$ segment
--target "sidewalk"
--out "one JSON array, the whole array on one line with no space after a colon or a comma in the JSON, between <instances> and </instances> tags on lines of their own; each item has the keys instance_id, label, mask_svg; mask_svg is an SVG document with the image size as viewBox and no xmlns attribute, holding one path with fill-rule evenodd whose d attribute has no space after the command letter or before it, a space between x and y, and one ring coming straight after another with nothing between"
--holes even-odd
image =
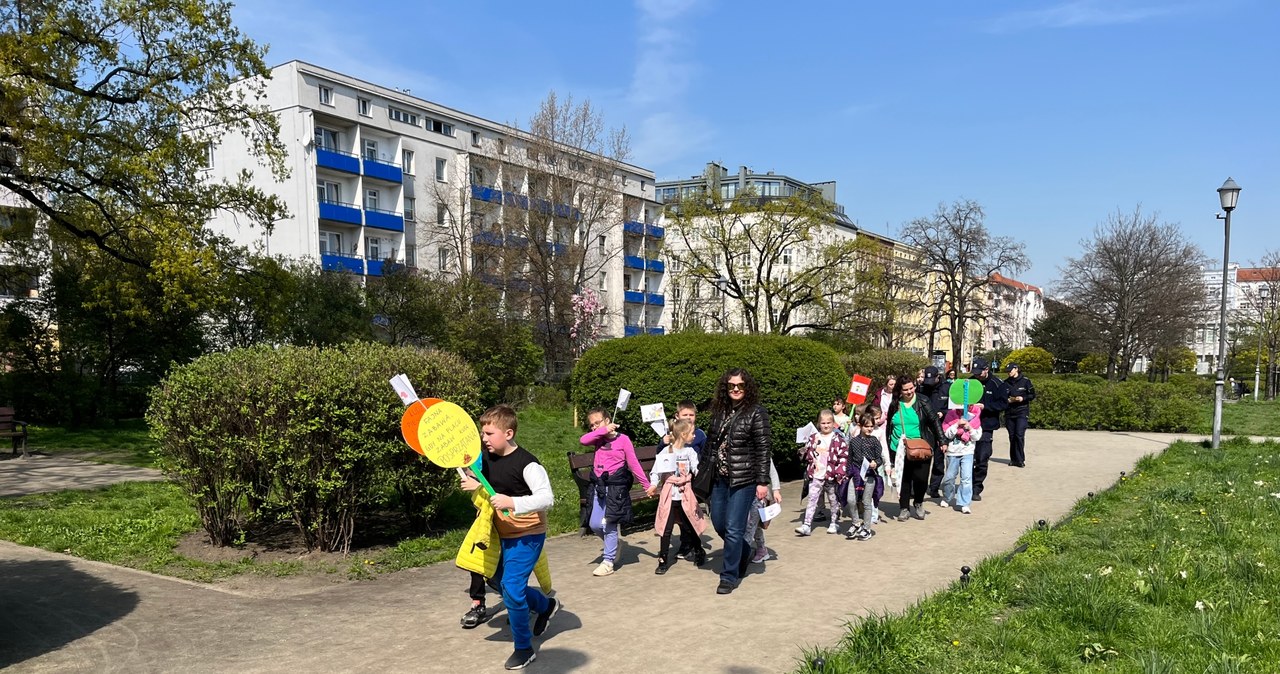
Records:
<instances>
[{"instance_id":1,"label":"sidewalk","mask_svg":"<svg viewBox=\"0 0 1280 674\"><path fill-rule=\"evenodd\" d=\"M0 497L22 495L71 489L91 489L128 481L150 481L163 479L162 473L154 469L83 461L55 456L34 453L27 457L7 457L0 461Z\"/></svg>"},{"instance_id":2,"label":"sidewalk","mask_svg":"<svg viewBox=\"0 0 1280 674\"><path fill-rule=\"evenodd\" d=\"M599 540L568 535L547 544L555 587L565 606L543 637L534 641L540 652L531 672L616 671L778 672L794 669L804 646L830 646L842 638L845 620L875 611L904 609L921 596L957 580L960 567L1008 550L1019 535L1039 519L1056 520L1087 492L1105 489L1144 455L1161 451L1172 438L1151 434L1029 431L1027 469L1007 466L1007 436L999 432L984 499L969 517L931 505L928 520L883 524L872 541L856 542L818 532L804 539L791 533L800 514L799 481L784 486L784 514L768 532L768 543L778 558L754 569L735 593L715 595L721 547L714 535L709 563L701 569L681 560L663 577L653 575L658 540L649 530L626 537L620 569L611 577L592 577L600 548ZM214 672L347 671L497 672L512 648L505 612L473 631L460 630L458 620L467 607L467 575L448 562L286 598L245 596L230 586L200 585L0 542L0 665L16 672L125 670ZM491 610L501 602L490 594Z\"/></svg>"}]
</instances>

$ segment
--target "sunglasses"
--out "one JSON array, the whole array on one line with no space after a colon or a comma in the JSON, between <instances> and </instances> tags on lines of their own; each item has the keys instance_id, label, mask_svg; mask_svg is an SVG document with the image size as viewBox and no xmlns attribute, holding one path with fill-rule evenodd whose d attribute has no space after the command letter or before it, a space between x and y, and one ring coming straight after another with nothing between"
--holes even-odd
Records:
<instances>
[{"instance_id":1,"label":"sunglasses","mask_svg":"<svg viewBox=\"0 0 1280 674\"><path fill-rule=\"evenodd\" d=\"M745 390L745 383L731 383L731 382L727 384L729 391L738 390Z\"/></svg>"}]
</instances>

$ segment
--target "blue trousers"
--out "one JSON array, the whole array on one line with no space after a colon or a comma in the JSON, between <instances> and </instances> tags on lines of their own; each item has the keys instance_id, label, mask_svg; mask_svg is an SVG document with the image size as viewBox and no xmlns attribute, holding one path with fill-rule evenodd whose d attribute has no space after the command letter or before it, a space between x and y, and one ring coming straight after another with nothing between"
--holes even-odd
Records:
<instances>
[{"instance_id":1,"label":"blue trousers","mask_svg":"<svg viewBox=\"0 0 1280 674\"><path fill-rule=\"evenodd\" d=\"M716 479L709 500L713 528L723 541L723 559L720 580L736 586L750 563L752 551L751 546L746 543L745 536L749 514L755 498L756 485L751 483L735 487L731 487L727 479Z\"/></svg>"},{"instance_id":2,"label":"blue trousers","mask_svg":"<svg viewBox=\"0 0 1280 674\"><path fill-rule=\"evenodd\" d=\"M516 650L526 650L532 648L532 632L529 619L530 610L540 613L548 609L549 599L538 589L527 584L540 555L545 541L545 534L530 534L516 538L502 538L502 592Z\"/></svg>"}]
</instances>

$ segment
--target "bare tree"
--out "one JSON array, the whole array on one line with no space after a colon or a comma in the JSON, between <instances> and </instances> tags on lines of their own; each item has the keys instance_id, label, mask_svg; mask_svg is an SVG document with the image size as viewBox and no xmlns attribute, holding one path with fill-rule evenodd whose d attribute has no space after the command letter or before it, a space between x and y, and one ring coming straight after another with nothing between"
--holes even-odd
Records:
<instances>
[{"instance_id":1,"label":"bare tree","mask_svg":"<svg viewBox=\"0 0 1280 674\"><path fill-rule=\"evenodd\" d=\"M1098 329L1098 336L1107 358L1107 377L1125 379L1139 356L1146 356L1181 341L1202 318L1207 308L1201 266L1205 259L1203 252L1185 238L1176 225L1157 223L1157 215L1144 215L1138 205L1130 215L1117 211L1095 229L1093 239L1081 241L1083 251L1079 257L1067 259L1058 288L1075 310L1093 321Z\"/></svg>"},{"instance_id":2,"label":"bare tree","mask_svg":"<svg viewBox=\"0 0 1280 674\"><path fill-rule=\"evenodd\" d=\"M952 336L952 363L962 363L963 347L972 325L990 317L985 316L984 295L994 273L1017 274L1028 267L1024 244L1009 237L992 237L985 226L983 208L972 200L958 200L949 206L940 203L932 217L915 219L903 226L902 235L904 241L918 249L921 271L932 276L935 302L934 315L939 322L945 319L945 330Z\"/></svg>"},{"instance_id":3,"label":"bare tree","mask_svg":"<svg viewBox=\"0 0 1280 674\"><path fill-rule=\"evenodd\" d=\"M749 189L726 201L717 190L702 190L668 212L669 231L674 234L677 244L668 248L668 256L674 263L674 283L706 290L724 298L741 317L741 329L750 333L788 334L800 330L836 330L856 319L860 308L856 298L858 262L867 247L848 235L838 234L832 223L836 208L815 191L774 198L761 197ZM714 320L725 322L723 312ZM721 323L724 329L739 327Z\"/></svg>"},{"instance_id":4,"label":"bare tree","mask_svg":"<svg viewBox=\"0 0 1280 674\"><path fill-rule=\"evenodd\" d=\"M1264 254L1260 263L1254 263L1256 278L1248 279L1247 284L1242 284L1242 311L1253 329L1253 348L1258 349L1261 342L1261 357L1255 361L1255 366L1259 365L1258 360L1264 361L1261 365L1260 393L1268 399L1274 399L1277 393L1277 380L1276 357L1280 347L1280 251L1269 251Z\"/></svg>"}]
</instances>

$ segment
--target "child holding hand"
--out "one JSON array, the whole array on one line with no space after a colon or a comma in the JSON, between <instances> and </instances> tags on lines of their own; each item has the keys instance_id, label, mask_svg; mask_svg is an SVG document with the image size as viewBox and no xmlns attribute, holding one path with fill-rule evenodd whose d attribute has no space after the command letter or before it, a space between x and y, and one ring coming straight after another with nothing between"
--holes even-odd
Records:
<instances>
[{"instance_id":1,"label":"child holding hand","mask_svg":"<svg viewBox=\"0 0 1280 674\"><path fill-rule=\"evenodd\" d=\"M595 449L591 478L592 486L592 507L589 522L591 530L603 538L604 543L601 563L593 572L593 576L607 576L613 573L618 551L621 525L632 520L631 486L637 479L645 490L650 489L650 482L636 455L631 441L626 435L618 433L618 427L602 407L588 411L587 420L591 430L580 438L581 444Z\"/></svg>"},{"instance_id":2,"label":"child holding hand","mask_svg":"<svg viewBox=\"0 0 1280 674\"><path fill-rule=\"evenodd\" d=\"M969 407L967 418L963 409L949 409L944 418L942 426L944 436L948 443L946 451L946 470L943 480L943 498L939 505L945 509L951 504L959 506L964 514L971 514L970 504L972 499L972 477L975 447L983 433L980 418L983 406L980 402ZM959 486L955 485L958 476Z\"/></svg>"},{"instance_id":3,"label":"child holding hand","mask_svg":"<svg viewBox=\"0 0 1280 674\"><path fill-rule=\"evenodd\" d=\"M659 562L655 571L657 575L665 574L672 563L668 556L672 531L675 524L679 524L682 547L694 550L695 564L700 567L705 561L705 551L701 545L700 535L707 527L692 491L691 479L699 470L698 454L692 447L695 428L691 422L681 419L673 419L669 426L671 442L656 458L647 493L651 497L660 492L658 508L655 519L655 533L660 536ZM672 472L659 472L668 462L675 468Z\"/></svg>"},{"instance_id":4,"label":"child holding hand","mask_svg":"<svg viewBox=\"0 0 1280 674\"><path fill-rule=\"evenodd\" d=\"M878 523L878 499L883 494L884 482L879 474L885 461L884 450L879 438L874 435L877 421L876 408L872 407L857 416L857 434L849 439L849 472L852 482L856 515L853 528L848 532L848 539L866 540L875 534L871 526ZM864 462L867 467L863 469Z\"/></svg>"},{"instance_id":5,"label":"child holding hand","mask_svg":"<svg viewBox=\"0 0 1280 674\"><path fill-rule=\"evenodd\" d=\"M810 436L803 452L803 459L808 465L806 476L810 481L807 504L803 524L794 531L801 536L810 535L813 516L819 500L825 495L830 514L830 523L827 528L829 534L837 533L840 513L836 493L837 486L845 477L848 449L844 437L835 430L834 414L830 409L823 409L818 416L818 431Z\"/></svg>"}]
</instances>

